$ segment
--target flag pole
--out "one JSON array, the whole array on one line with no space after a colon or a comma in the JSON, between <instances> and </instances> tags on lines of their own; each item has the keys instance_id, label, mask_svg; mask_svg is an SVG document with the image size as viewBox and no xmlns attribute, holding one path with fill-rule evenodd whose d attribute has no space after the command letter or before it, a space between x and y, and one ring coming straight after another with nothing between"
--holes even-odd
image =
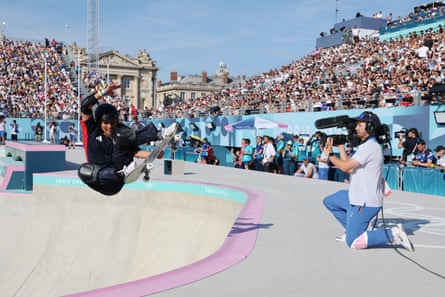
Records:
<instances>
[{"instance_id":1,"label":"flag pole","mask_svg":"<svg viewBox=\"0 0 445 297\"><path fill-rule=\"evenodd\" d=\"M47 92L48 94L47 87L47 61L44 53L43 57L44 63L44 101L43 99L44 105L44 138L42 142L45 143L49 143L49 141L47 139Z\"/></svg>"},{"instance_id":2,"label":"flag pole","mask_svg":"<svg viewBox=\"0 0 445 297\"><path fill-rule=\"evenodd\" d=\"M77 140L76 145L83 145L83 143L80 139L80 132L81 130L80 125L81 121L80 123L81 114L80 116L81 102L80 89L81 75L80 56L80 48L78 51L77 71L77 78L78 82L77 87L77 93L78 99L77 97L78 103L77 111L78 117L78 121L77 128L78 126L77 136Z\"/></svg>"}]
</instances>

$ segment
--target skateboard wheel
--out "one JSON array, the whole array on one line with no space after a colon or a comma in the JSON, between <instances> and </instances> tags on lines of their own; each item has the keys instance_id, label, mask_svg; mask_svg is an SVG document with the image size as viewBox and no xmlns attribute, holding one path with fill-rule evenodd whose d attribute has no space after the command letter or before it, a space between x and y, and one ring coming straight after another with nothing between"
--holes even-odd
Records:
<instances>
[{"instance_id":1,"label":"skateboard wheel","mask_svg":"<svg viewBox=\"0 0 445 297\"><path fill-rule=\"evenodd\" d=\"M146 166L147 171L148 170L152 170L154 167L153 163L147 163Z\"/></svg>"},{"instance_id":2,"label":"skateboard wheel","mask_svg":"<svg viewBox=\"0 0 445 297\"><path fill-rule=\"evenodd\" d=\"M174 136L174 140L177 141L181 140L180 139L180 135L178 134L177 134Z\"/></svg>"}]
</instances>

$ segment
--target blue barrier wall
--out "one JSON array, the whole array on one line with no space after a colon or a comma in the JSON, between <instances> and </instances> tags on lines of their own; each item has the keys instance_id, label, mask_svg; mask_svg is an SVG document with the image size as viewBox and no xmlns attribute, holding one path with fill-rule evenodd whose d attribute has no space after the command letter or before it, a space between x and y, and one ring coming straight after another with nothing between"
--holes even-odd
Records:
<instances>
[{"instance_id":1,"label":"blue barrier wall","mask_svg":"<svg viewBox=\"0 0 445 297\"><path fill-rule=\"evenodd\" d=\"M177 119L183 129L182 136L184 140L193 135L203 138L205 137L215 146L240 147L242 138L250 138L253 144L256 135L269 135L275 137L280 134L284 134L286 138L290 138L294 134L300 134L311 135L317 130L313 123L318 119L341 115L347 115L351 117L357 117L363 110L351 109L353 110L346 110L315 112L303 112L234 116L227 116L192 118ZM372 110L379 116L382 122L389 125L391 136L396 132L404 128L416 127L421 132L429 147L433 148L440 144L445 145L445 125L437 125L435 122L433 112L440 109L445 110L445 106L412 106L408 107L377 108ZM287 124L287 128L279 128L260 130L236 130L228 131L223 127L229 124L255 116L274 121ZM33 127L39 122L44 125L43 119L27 119L15 118L20 126L19 140L30 140L34 139ZM74 123L77 129L77 121L73 120L58 120L57 140L65 136L69 136L68 128L71 123ZM391 143L393 149L394 155L400 155L401 151L397 149L397 139L393 139ZM329 134L340 133L344 133L342 129L331 128L324 131ZM167 119L162 122L166 127L176 119ZM215 125L215 129L209 129L207 124L211 120ZM194 130L190 127L190 123L194 123L198 129ZM8 118L6 122L10 123L14 118ZM155 120L156 125L162 121Z\"/></svg>"},{"instance_id":2,"label":"blue barrier wall","mask_svg":"<svg viewBox=\"0 0 445 297\"><path fill-rule=\"evenodd\" d=\"M445 174L441 171L428 168L417 168L404 167L402 174L402 189L405 191L421 193L443 196L445 196Z\"/></svg>"},{"instance_id":3,"label":"blue barrier wall","mask_svg":"<svg viewBox=\"0 0 445 297\"><path fill-rule=\"evenodd\" d=\"M440 196L445 196L445 172L438 170L429 168L409 167L401 167L399 163L392 164L385 164L383 174L387 183L392 190L401 190L411 192L428 194ZM335 181L343 182L344 173L337 169L335 175Z\"/></svg>"},{"instance_id":4,"label":"blue barrier wall","mask_svg":"<svg viewBox=\"0 0 445 297\"><path fill-rule=\"evenodd\" d=\"M167 126L174 121L178 121L183 129L182 135L183 139L187 139L192 135L208 138L215 148L215 153L220 160L222 166L233 166L230 151L225 147L240 147L242 138L250 138L253 145L256 135L269 135L275 137L283 133L286 138L290 138L295 134L310 136L317 130L314 125L315 121L323 118L344 115L356 117L364 110L340 110L339 111L307 112L250 115L242 116L225 116L162 120L163 125ZM445 106L421 106L378 108L371 110L380 116L382 122L389 125L391 137L400 129L414 127L418 128L430 148L434 148L438 145L445 145L445 125L438 125L434 118L434 111L445 110ZM391 188L409 191L426 193L445 196L445 183L443 175L440 171L430 169L408 168L400 168L396 165L385 167L385 175ZM255 116L274 121L287 124L287 128L279 128L260 130L237 130L227 131L224 126ZM43 119L17 119L20 127L19 140L33 139L34 134L32 129L38 121L43 125ZM196 160L197 156L190 147L183 147L176 154L176 158L192 162ZM57 139L68 135L68 127L72 122L77 126L77 121L57 121L58 126ZM394 156L401 155L401 150L397 148L397 138L391 141ZM324 131L329 134L345 133L341 129L331 128ZM211 120L215 125L215 129L209 129L207 123ZM191 128L190 123L195 123L197 129ZM13 120L9 117L8 124ZM342 178L339 173L336 178ZM169 157L168 150L165 157ZM161 121L157 120L156 125Z\"/></svg>"}]
</instances>

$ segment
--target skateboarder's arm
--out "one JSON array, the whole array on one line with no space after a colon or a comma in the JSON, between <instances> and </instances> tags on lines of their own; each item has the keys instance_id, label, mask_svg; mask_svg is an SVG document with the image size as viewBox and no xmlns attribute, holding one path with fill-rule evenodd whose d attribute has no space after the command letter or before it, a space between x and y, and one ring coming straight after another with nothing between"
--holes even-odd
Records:
<instances>
[{"instance_id":1,"label":"skateboarder's arm","mask_svg":"<svg viewBox=\"0 0 445 297\"><path fill-rule=\"evenodd\" d=\"M109 94L110 94L116 89L120 88L120 84L113 82L111 82L106 88L97 90L97 92L86 97L81 103L81 107L82 121L86 121L91 118L92 114L92 109L95 104L99 101L103 99L103 97Z\"/></svg>"},{"instance_id":2,"label":"skateboarder's arm","mask_svg":"<svg viewBox=\"0 0 445 297\"><path fill-rule=\"evenodd\" d=\"M99 98L100 98L98 94L92 94L88 96L81 102L81 110L82 120L86 122L88 120L92 117L92 107L97 103Z\"/></svg>"}]
</instances>

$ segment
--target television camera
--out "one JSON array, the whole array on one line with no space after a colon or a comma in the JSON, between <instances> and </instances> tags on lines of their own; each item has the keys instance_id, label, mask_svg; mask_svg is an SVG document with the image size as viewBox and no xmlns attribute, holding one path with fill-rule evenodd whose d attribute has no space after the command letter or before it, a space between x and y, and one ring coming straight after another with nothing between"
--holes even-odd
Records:
<instances>
[{"instance_id":1,"label":"television camera","mask_svg":"<svg viewBox=\"0 0 445 297\"><path fill-rule=\"evenodd\" d=\"M358 136L355 129L358 120L345 115L341 115L343 116L338 116L319 119L315 121L315 125L317 129L338 128L344 128L348 134L337 134L327 135L323 133L320 141L323 147L328 137L333 138L333 145L336 146L342 144L348 143L354 146L358 146L362 140ZM375 128L375 135L379 144L388 143L391 141L391 137L389 133L389 128L387 124L382 124Z\"/></svg>"}]
</instances>

